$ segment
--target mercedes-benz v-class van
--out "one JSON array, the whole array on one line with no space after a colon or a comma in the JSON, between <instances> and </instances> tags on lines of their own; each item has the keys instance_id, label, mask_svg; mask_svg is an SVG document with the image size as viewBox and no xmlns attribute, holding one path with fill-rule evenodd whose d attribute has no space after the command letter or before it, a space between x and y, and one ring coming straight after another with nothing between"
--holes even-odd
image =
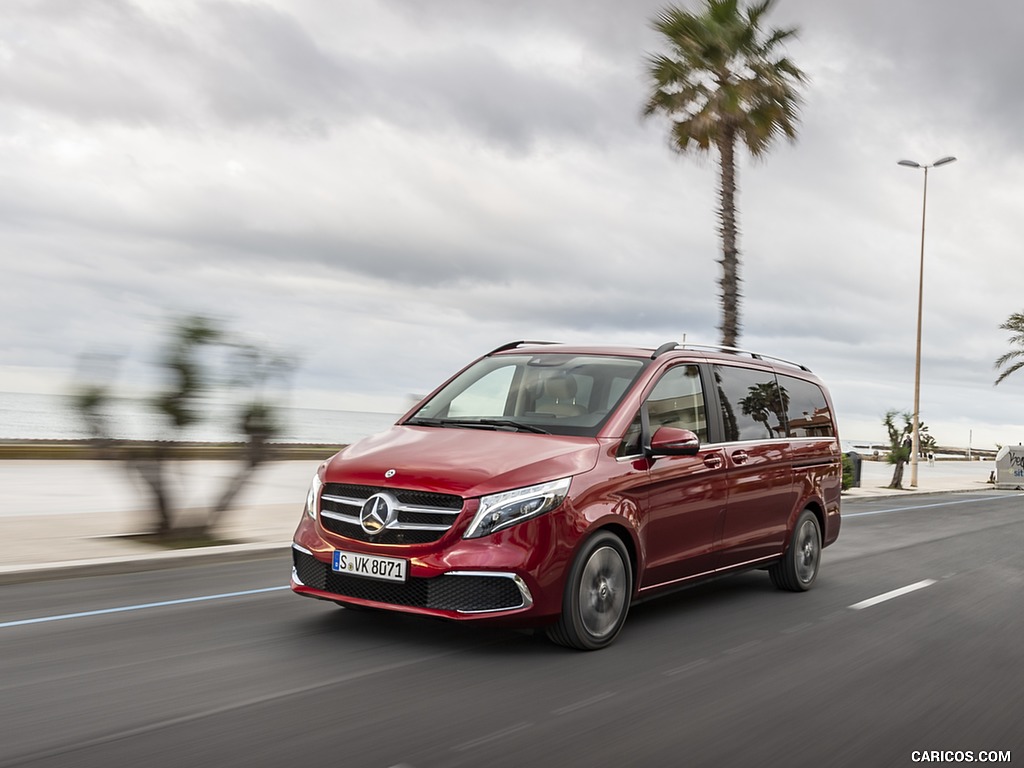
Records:
<instances>
[{"instance_id":1,"label":"mercedes-benz v-class van","mask_svg":"<svg viewBox=\"0 0 1024 768\"><path fill-rule=\"evenodd\" d=\"M765 569L777 588L798 592L811 588L819 572L822 549L836 541L840 527L841 453L831 398L824 384L804 366L745 351L668 343L656 349L574 346L516 341L486 354L451 377L384 432L356 442L321 464L314 476L294 539L291 587L296 593L349 607L385 609L456 620L543 626L553 642L588 651L609 645L621 630L631 603L707 579L750 569Z\"/></svg>"}]
</instances>

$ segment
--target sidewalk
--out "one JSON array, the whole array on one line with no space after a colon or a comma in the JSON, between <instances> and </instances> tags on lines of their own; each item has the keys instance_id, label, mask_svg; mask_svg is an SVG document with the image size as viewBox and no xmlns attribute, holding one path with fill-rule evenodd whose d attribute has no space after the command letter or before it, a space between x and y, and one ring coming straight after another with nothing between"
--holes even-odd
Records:
<instances>
[{"instance_id":1,"label":"sidewalk","mask_svg":"<svg viewBox=\"0 0 1024 768\"><path fill-rule=\"evenodd\" d=\"M143 511L146 498L115 463L82 461L0 461L0 584L74 576L154 570L206 558L243 559L274 552L285 554L300 516L307 488L318 461L279 461L257 472L236 508L228 513L216 535L233 544L168 551L127 537L142 531L150 518ZM989 491L994 487L986 482L994 466L993 462L943 462L919 465L919 485L916 490L894 491L885 488L892 476L892 467L885 463L864 461L861 486L843 493L843 499L866 498L946 491ZM183 504L197 504L210 497L230 468L225 462L184 462L178 490ZM908 487L910 473L907 467L904 478Z\"/></svg>"},{"instance_id":2,"label":"sidewalk","mask_svg":"<svg viewBox=\"0 0 1024 768\"><path fill-rule=\"evenodd\" d=\"M89 575L154 570L206 558L243 559L270 552L286 554L318 461L279 461L260 467L214 534L231 545L168 550L129 537L147 530L153 515L146 512L148 497L117 462L0 460L0 584L58 578L69 575ZM171 476L171 489L183 509L201 509L215 498L225 479L234 469L232 463L220 461L181 461Z\"/></svg>"},{"instance_id":3,"label":"sidewalk","mask_svg":"<svg viewBox=\"0 0 1024 768\"><path fill-rule=\"evenodd\" d=\"M953 491L975 491L994 490L994 486L988 482L990 474L995 468L995 461L937 461L933 465L923 462L918 465L918 488L910 489L910 466L904 467L903 484L905 490L891 490L887 488L893 474L893 465L879 461L863 461L860 487L851 489L843 493L843 498L859 498L920 493L929 493Z\"/></svg>"}]
</instances>

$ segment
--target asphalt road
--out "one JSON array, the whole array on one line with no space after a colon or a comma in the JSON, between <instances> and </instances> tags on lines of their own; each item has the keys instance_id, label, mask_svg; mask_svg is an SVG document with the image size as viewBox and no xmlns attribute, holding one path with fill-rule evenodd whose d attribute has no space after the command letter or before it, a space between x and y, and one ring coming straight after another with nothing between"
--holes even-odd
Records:
<instances>
[{"instance_id":1,"label":"asphalt road","mask_svg":"<svg viewBox=\"0 0 1024 768\"><path fill-rule=\"evenodd\" d=\"M620 639L606 651L580 654L550 645L541 636L379 613L353 612L294 596L285 587L290 563L283 557L118 576L82 578L0 587L0 766L326 766L430 768L453 766L913 766L917 751L947 751L1024 760L1024 495L988 492L846 502L842 536L826 553L818 585L806 595L778 592L761 571L737 576L634 607Z\"/></svg>"}]
</instances>

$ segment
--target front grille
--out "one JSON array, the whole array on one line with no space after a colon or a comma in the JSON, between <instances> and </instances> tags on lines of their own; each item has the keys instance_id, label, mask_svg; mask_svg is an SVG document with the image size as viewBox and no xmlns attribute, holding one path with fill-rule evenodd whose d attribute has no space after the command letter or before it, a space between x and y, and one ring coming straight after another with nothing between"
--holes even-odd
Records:
<instances>
[{"instance_id":1,"label":"front grille","mask_svg":"<svg viewBox=\"0 0 1024 768\"><path fill-rule=\"evenodd\" d=\"M350 539L378 544L393 545L421 544L437 541L451 528L462 509L464 499L455 495L371 486L334 483L326 483L322 492L320 522L325 530ZM388 528L373 534L365 532L359 522L359 512L366 500L380 492L387 492L398 501L396 519Z\"/></svg>"},{"instance_id":2,"label":"front grille","mask_svg":"<svg viewBox=\"0 0 1024 768\"><path fill-rule=\"evenodd\" d=\"M506 576L472 575L445 575L428 579L410 577L405 583L380 581L334 572L330 566L303 552L293 549L293 559L296 573L300 581L307 586L337 595L341 599L347 597L400 606L464 612L484 612L516 609L526 606L524 596L513 579Z\"/></svg>"}]
</instances>

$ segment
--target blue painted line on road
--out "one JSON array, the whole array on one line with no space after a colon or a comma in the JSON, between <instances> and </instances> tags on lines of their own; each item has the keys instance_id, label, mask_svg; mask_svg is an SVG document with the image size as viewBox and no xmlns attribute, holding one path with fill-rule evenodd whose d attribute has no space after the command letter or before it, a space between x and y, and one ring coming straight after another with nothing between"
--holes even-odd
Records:
<instances>
[{"instance_id":1,"label":"blue painted line on road","mask_svg":"<svg viewBox=\"0 0 1024 768\"><path fill-rule=\"evenodd\" d=\"M96 616L117 613L208 601L253 595L289 589L289 585L212 595L201 596L103 609L4 622L0 623L0 628L4 628Z\"/></svg>"},{"instance_id":2,"label":"blue painted line on road","mask_svg":"<svg viewBox=\"0 0 1024 768\"><path fill-rule=\"evenodd\" d=\"M989 496L928 504L901 507L846 514L842 514L843 519L892 513L925 509L930 508L955 505L971 504L989 501L996 501L1008 498L1018 498L1024 495L1024 494L1014 494L1011 496L1001 496L997 497Z\"/></svg>"}]
</instances>

